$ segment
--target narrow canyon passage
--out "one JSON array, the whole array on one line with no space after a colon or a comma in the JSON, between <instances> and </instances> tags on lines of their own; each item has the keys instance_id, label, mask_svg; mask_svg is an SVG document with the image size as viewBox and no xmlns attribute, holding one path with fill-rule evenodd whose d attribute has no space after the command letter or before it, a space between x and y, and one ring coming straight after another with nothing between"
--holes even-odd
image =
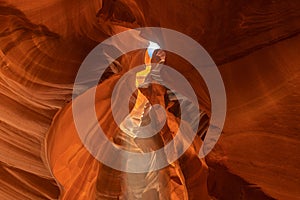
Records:
<instances>
[{"instance_id":1,"label":"narrow canyon passage","mask_svg":"<svg viewBox=\"0 0 300 200\"><path fill-rule=\"evenodd\" d=\"M265 0L242 1L158 0L42 0L38 1L4 0L0 2L0 200L45 199L216 199L222 200L283 199L299 200L300 195L300 165L299 88L300 1L290 0L283 1ZM178 160L159 170L137 174L125 172L108 167L94 158L81 141L74 123L72 94L77 73L88 54L99 44L111 37L123 32L142 27L156 27L172 29L190 37L207 51L217 65L225 85L227 100L226 121L220 138L212 151L203 160L197 156L211 118L211 99L203 78L187 60L169 51L159 51L159 47L145 48L127 53L119 57L108 67L97 85L84 93L78 92L76 99L84 99L95 89L96 124L87 117L86 130L90 131L91 139L95 133L95 127L100 124L109 141L128 151L146 153L170 143L176 134L181 120L178 102L185 102L187 110L193 117L194 107L181 93L175 93L158 84L143 85L147 75L157 78L157 62L170 66L182 74L188 81L195 92L199 104L200 120L197 134L192 144ZM136 74L133 85L139 80L140 88L133 92L128 106L137 125L147 125L152 115L161 115L160 110L152 110L150 104L160 104L165 111L167 119L159 134L149 138L136 138L131 119L123 123L122 129L114 122L111 106L112 89L127 72L142 64L148 65L143 72ZM102 154L119 165L127 165L123 158L113 160L113 156L103 150ZM142 38L134 38L122 43L131 46L136 41L143 43ZM111 55L120 45L105 51L108 61ZM151 43L157 43L158 39L153 36ZM98 77L90 76L91 83ZM128 87L128 83L124 82L121 86ZM87 111L80 114L87 116Z\"/></svg>"},{"instance_id":2,"label":"narrow canyon passage","mask_svg":"<svg viewBox=\"0 0 300 200\"><path fill-rule=\"evenodd\" d=\"M47 147L47 152L50 168L54 176L61 187L61 199L71 199L75 198L80 199L160 199L188 199L192 198L209 199L206 185L208 173L208 169L204 159L198 158L198 152L202 142L200 137L207 128L208 124L207 120L202 121L201 128L198 135L195 139L194 143L179 160L160 170L152 171L136 174L123 172L113 169L102 164L90 155L80 140L72 118L71 104L69 104L56 117L51 127L46 141ZM112 122L113 118L111 113L110 104L110 99L113 82L117 81L120 75L116 74L106 78L96 87L101 94L96 96L96 110L100 124L109 138L117 145L126 150L140 153L153 151L162 147L172 140L178 130L178 123L184 123L178 117L178 101L186 102L191 116L194 108L186 97L178 95L181 99L174 98L174 94L170 93L165 87L159 84L159 73L160 63L164 63L166 59L166 53L161 50L149 49L145 51L134 52L130 57L131 66L135 67L134 60L144 60L144 69L136 73L134 84L139 88L132 97L131 113L122 121L119 128ZM159 114L152 105L159 104L164 107L167 117L167 121L157 135L142 138L138 137L139 135L138 127L157 122L151 122L150 118L155 119L159 119L159 117L152 117ZM86 124L86 129L90 130L88 134L94 135L93 128L96 124L88 124L88 120ZM159 162L156 157L152 157L150 162L145 164L150 167L155 162ZM195 174L189 174L190 167L198 172ZM149 79L155 79L156 84L149 82ZM123 165L127 165L130 160L119 164ZM121 158L116 158L116 162L120 162ZM156 131L150 128L149 133ZM107 152L106 156L114 156ZM203 112L201 116L207 116Z\"/></svg>"}]
</instances>

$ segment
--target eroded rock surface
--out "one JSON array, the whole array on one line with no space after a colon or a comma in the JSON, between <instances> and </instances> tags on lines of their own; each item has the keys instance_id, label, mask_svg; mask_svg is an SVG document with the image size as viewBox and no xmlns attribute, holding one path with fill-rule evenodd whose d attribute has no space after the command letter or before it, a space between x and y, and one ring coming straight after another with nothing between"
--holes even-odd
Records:
<instances>
[{"instance_id":1,"label":"eroded rock surface","mask_svg":"<svg viewBox=\"0 0 300 200\"><path fill-rule=\"evenodd\" d=\"M108 37L127 29L146 26L154 26L170 28L186 34L200 43L211 55L217 64L224 80L228 101L228 112L223 134L214 150L205 160L209 167L208 186L209 194L218 199L299 199L300 172L299 147L299 66L300 62L298 54L300 25L299 20L300 2L291 0L283 1L260 0L250 1L204 1L192 0L185 2L178 0L152 1L120 0L111 1L91 0L86 1L64 0L45 0L29 2L18 0L0 1L0 54L1 58L0 81L0 199L56 199L60 196L66 199L113 198L122 195L121 181L122 174L98 163L84 148L73 131L61 132L63 139L53 145L46 135L54 129L73 130L70 109L70 103L73 84L77 71L86 55L99 43ZM182 175L185 179L185 190L189 199L199 199L206 194L205 168L206 164L195 156L195 148L189 149L179 161ZM201 78L186 61L168 52L166 63L184 74L197 92L201 108L210 116L209 97ZM166 190L171 199L182 199L182 189L174 187L183 182L174 175L176 169L172 166L160 172L167 182ZM135 51L130 57L125 56L119 60L125 71L144 60L132 59L140 54ZM106 89L115 79L110 71L98 92L105 95ZM59 126L50 127L56 114ZM102 102L101 108L108 111L108 105ZM75 159L69 160L68 156L76 152ZM55 173L60 174L60 179L55 178ZM63 189L58 184L70 186ZM51 163L51 158L60 158L56 160ZM73 146L68 146L70 140Z\"/></svg>"}]
</instances>

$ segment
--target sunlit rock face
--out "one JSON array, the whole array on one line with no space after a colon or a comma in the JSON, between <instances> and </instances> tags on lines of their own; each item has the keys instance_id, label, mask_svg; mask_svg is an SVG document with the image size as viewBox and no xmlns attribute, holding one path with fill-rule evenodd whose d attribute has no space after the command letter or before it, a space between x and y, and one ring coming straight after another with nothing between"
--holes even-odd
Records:
<instances>
[{"instance_id":1,"label":"sunlit rock face","mask_svg":"<svg viewBox=\"0 0 300 200\"><path fill-rule=\"evenodd\" d=\"M299 68L300 62L298 52L300 41L299 32L300 2L291 0L283 1L205 1L153 0L149 1L121 0L108 1L94 0L84 1L66 0L25 2L20 0L0 1L0 46L1 50L0 87L0 187L0 199L7 199L127 199L209 199L208 195L216 199L295 199L299 197L300 174L299 129ZM155 181L161 190L151 190L144 174L129 174L115 170L103 165L93 158L83 146L76 133L72 117L71 100L72 89L76 74L84 58L94 47L105 39L120 32L130 29L145 26L152 26L170 28L188 35L201 44L210 54L217 64L224 81L227 94L228 111L224 129L220 139L212 152L203 161L196 156L202 141L198 136L192 145L179 160L154 174L159 180ZM116 135L117 125L104 125L113 120L110 116L106 116L109 111L109 96L112 86L127 70L144 63L145 51L141 50L125 55L118 59L119 65L110 66L97 87L96 103L98 120L107 129L108 137ZM210 113L209 95L201 78L188 62L167 51L165 64L172 66L184 75L190 82L197 94L200 109L209 117ZM160 134L168 137L139 142L150 145L150 149L157 148L172 138L172 129L176 129L176 107L170 107L170 119ZM144 189L137 198L129 192L138 180L145 184ZM159 101L163 99L164 89L156 86L153 93ZM122 144L122 139L114 142Z\"/></svg>"}]
</instances>

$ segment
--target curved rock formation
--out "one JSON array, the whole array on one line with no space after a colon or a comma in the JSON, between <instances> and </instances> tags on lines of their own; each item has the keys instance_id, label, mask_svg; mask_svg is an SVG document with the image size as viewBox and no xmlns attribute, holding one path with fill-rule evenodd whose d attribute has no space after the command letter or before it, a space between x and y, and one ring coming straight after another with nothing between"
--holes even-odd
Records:
<instances>
[{"instance_id":1,"label":"curved rock formation","mask_svg":"<svg viewBox=\"0 0 300 200\"><path fill-rule=\"evenodd\" d=\"M126 186L130 182L134 184L136 179L143 180L145 175L125 174L101 164L92 157L83 146L76 133L72 119L71 102L72 89L76 74L86 55L99 43L111 36L128 29L147 26L165 27L179 31L193 38L205 48L217 63L225 84L228 101L228 113L223 133L217 145L204 161L196 157L201 141L198 135L193 144L177 162L157 172L162 188L160 199L207 199L207 188L210 196L217 199L299 199L300 172L298 166L300 162L299 141L299 63L298 48L300 44L299 2L291 0L283 1L216 1L142 0L92 0L84 1L66 0L25 2L20 0L6 0L0 2L0 54L1 58L0 79L0 199L95 199L116 199L120 197L126 198ZM123 56L112 66L108 69L97 89L100 107L97 113L101 120L114 121L110 118L102 117L109 110L106 96L111 90L110 86L125 72L144 61L144 51L136 51ZM195 90L202 110L210 117L210 104L208 92L200 76L187 61L167 51L166 63L179 71L188 79ZM171 120L165 130L176 127L176 113L177 109L174 105L169 108ZM148 189L141 198L155 198L158 192ZM116 134L116 126L111 126L110 134ZM209 168L208 180L206 180L207 164Z\"/></svg>"}]
</instances>

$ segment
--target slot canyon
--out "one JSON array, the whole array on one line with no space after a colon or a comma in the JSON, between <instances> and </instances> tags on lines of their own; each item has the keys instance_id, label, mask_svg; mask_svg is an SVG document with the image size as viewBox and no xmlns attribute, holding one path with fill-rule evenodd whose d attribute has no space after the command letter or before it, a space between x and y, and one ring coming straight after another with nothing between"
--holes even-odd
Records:
<instances>
[{"instance_id":1,"label":"slot canyon","mask_svg":"<svg viewBox=\"0 0 300 200\"><path fill-rule=\"evenodd\" d=\"M235 0L51 0L0 0L0 9L0 200L31 200L50 199L73 200L136 200L211 200L300 200L300 12L300 1L294 0ZM186 58L162 47L172 40L169 46L182 47L184 53L192 57L197 54L189 44L169 35L161 40L154 32L143 33L144 27L155 27L180 33L203 47L218 70L226 93L226 117L219 137L213 141L212 150L202 157L198 154L206 144L213 116L212 95L206 80ZM98 63L86 61L90 54L110 38L116 38L116 42L108 43L98 48L109 62L98 77ZM106 147L107 142L120 150L117 152L130 152L134 155L152 155L149 162L131 160L125 156L118 156ZM81 67L86 63L94 65L76 91L76 83ZM196 104L188 94L188 87L180 80L182 75L195 94ZM88 96L92 96L94 115L89 116ZM129 113L118 123L114 117L127 109ZM105 135L105 140L100 140L95 127L101 127ZM130 49L137 44L144 44L143 48L126 51L120 50L126 46ZM169 145L172 151L170 159L166 153L160 150ZM174 85L176 91L166 87L164 81ZM83 128L76 123L77 118L83 119ZM166 73L168 66L174 70L174 74ZM135 32L122 40L122 34ZM83 106L78 111L74 107L81 102ZM153 128L155 123L155 133L146 138ZM150 170L133 171L144 166ZM87 132L81 137L79 129ZM97 155L108 162L100 162ZM97 144L92 151L87 147ZM127 104L124 92L129 94ZM196 132L191 139L189 132ZM193 131L189 123L197 128ZM158 155L150 152L163 152ZM115 114L112 105L117 109Z\"/></svg>"}]
</instances>

